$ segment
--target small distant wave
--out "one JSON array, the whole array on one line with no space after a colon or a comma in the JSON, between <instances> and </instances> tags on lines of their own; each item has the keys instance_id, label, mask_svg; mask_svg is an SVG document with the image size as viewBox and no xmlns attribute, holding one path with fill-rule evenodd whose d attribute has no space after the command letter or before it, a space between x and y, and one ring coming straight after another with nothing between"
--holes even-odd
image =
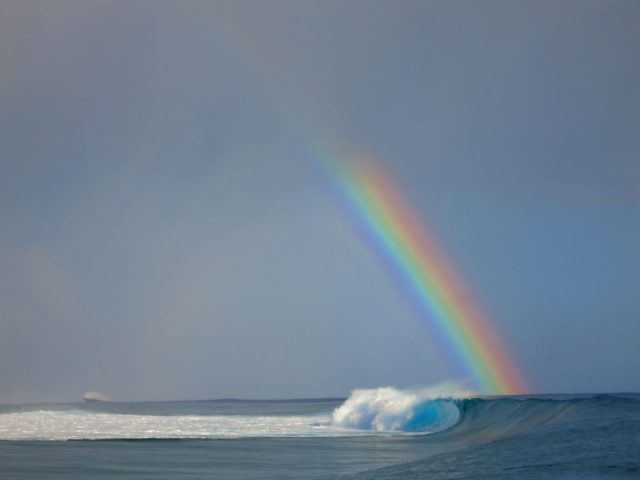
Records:
<instances>
[{"instance_id":1,"label":"small distant wave","mask_svg":"<svg viewBox=\"0 0 640 480\"><path fill-rule=\"evenodd\" d=\"M110 401L109 397L104 394L103 394L99 392L91 391L89 392L88 392L83 395L83 399L88 402L110 402Z\"/></svg>"},{"instance_id":2,"label":"small distant wave","mask_svg":"<svg viewBox=\"0 0 640 480\"><path fill-rule=\"evenodd\" d=\"M454 393L449 389L435 388L407 390L401 390L391 387L355 390L345 402L333 412L332 421L334 425L345 428L360 429L384 432L408 432L433 433L447 429L458 423L462 414L459 404L455 401L454 397L461 397L467 394L460 392Z\"/></svg>"}]
</instances>

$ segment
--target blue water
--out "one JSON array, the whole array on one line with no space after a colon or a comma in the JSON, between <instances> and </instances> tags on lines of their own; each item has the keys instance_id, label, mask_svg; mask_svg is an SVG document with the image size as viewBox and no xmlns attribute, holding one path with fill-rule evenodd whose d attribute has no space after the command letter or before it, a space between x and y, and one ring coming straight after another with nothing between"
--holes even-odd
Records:
<instances>
[{"instance_id":1,"label":"blue water","mask_svg":"<svg viewBox=\"0 0 640 480\"><path fill-rule=\"evenodd\" d=\"M158 478L163 479L201 478L232 479L401 479L520 478L527 479L640 478L640 394L572 395L451 399L430 399L401 392L389 399L371 394L358 400L328 399L273 401L227 400L184 402L92 403L0 406L0 479Z\"/></svg>"}]
</instances>

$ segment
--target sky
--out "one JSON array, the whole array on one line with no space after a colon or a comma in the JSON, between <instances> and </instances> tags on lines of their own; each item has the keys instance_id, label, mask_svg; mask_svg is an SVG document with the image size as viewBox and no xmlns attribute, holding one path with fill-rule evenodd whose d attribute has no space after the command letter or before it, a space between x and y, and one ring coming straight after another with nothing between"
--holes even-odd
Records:
<instances>
[{"instance_id":1,"label":"sky","mask_svg":"<svg viewBox=\"0 0 640 480\"><path fill-rule=\"evenodd\" d=\"M119 400L346 396L352 388L385 386L410 387L460 379L461 374L439 351L436 339L347 216L322 165L341 161L329 143L369 153L391 174L416 215L436 239L498 333L533 392L640 391L640 333L640 214L640 3L633 1L281 1L3 1L0 9L0 402L73 401L91 389Z\"/></svg>"}]
</instances>

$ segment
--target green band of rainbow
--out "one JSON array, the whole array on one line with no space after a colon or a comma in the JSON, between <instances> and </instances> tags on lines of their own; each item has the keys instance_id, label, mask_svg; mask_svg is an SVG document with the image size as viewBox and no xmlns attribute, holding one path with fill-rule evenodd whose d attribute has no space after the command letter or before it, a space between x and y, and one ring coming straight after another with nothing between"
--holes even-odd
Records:
<instances>
[{"instance_id":1,"label":"green band of rainbow","mask_svg":"<svg viewBox=\"0 0 640 480\"><path fill-rule=\"evenodd\" d=\"M525 393L527 389L525 382L495 331L477 308L461 282L457 279L435 242L420 225L395 186L390 176L377 165L369 161L363 164L342 169L339 175L340 185L350 204L375 241L379 251L396 266L411 286L413 294L432 325L436 327L475 380L478 388L487 393L504 394Z\"/></svg>"}]
</instances>

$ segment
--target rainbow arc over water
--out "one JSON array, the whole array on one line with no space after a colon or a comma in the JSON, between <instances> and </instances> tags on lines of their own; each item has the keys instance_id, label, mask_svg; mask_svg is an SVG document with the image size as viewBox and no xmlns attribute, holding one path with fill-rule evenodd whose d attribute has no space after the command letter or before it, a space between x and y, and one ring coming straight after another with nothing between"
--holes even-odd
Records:
<instances>
[{"instance_id":1,"label":"rainbow arc over water","mask_svg":"<svg viewBox=\"0 0 640 480\"><path fill-rule=\"evenodd\" d=\"M348 166L338 167L338 179L341 190L351 208L372 240L379 255L393 266L409 287L413 299L422 313L421 317L430 329L434 327L448 346L473 377L479 389L487 393L502 394L526 393L528 389L518 369L506 350L498 335L476 305L462 282L458 279L442 251L414 214L390 175L379 165L367 158L367 161L350 162Z\"/></svg>"},{"instance_id":2,"label":"rainbow arc over water","mask_svg":"<svg viewBox=\"0 0 640 480\"><path fill-rule=\"evenodd\" d=\"M337 145L344 145L341 135L332 135L319 141L313 125L309 136L305 130L309 117L315 118L303 107L309 104L306 98L294 98L289 89L282 89L281 70L269 62L269 55L263 56L259 47L238 33L255 30L236 28L238 19L219 24L219 32L229 47L251 72L256 72L271 88L281 107L289 108L292 118L296 118L297 132L303 138L317 139L309 148L309 158L320 159L319 168L323 173L328 169L337 173L339 189L382 260L391 265L411 293L412 303L419 309L419 316L431 331L437 332L447 347L445 351L462 364L475 381L477 388L487 393L504 394L525 393L529 390L519 370L505 348L497 333L480 311L446 259L444 253L414 214L390 175L368 157L365 162L351 155L343 155L344 151Z\"/></svg>"}]
</instances>

